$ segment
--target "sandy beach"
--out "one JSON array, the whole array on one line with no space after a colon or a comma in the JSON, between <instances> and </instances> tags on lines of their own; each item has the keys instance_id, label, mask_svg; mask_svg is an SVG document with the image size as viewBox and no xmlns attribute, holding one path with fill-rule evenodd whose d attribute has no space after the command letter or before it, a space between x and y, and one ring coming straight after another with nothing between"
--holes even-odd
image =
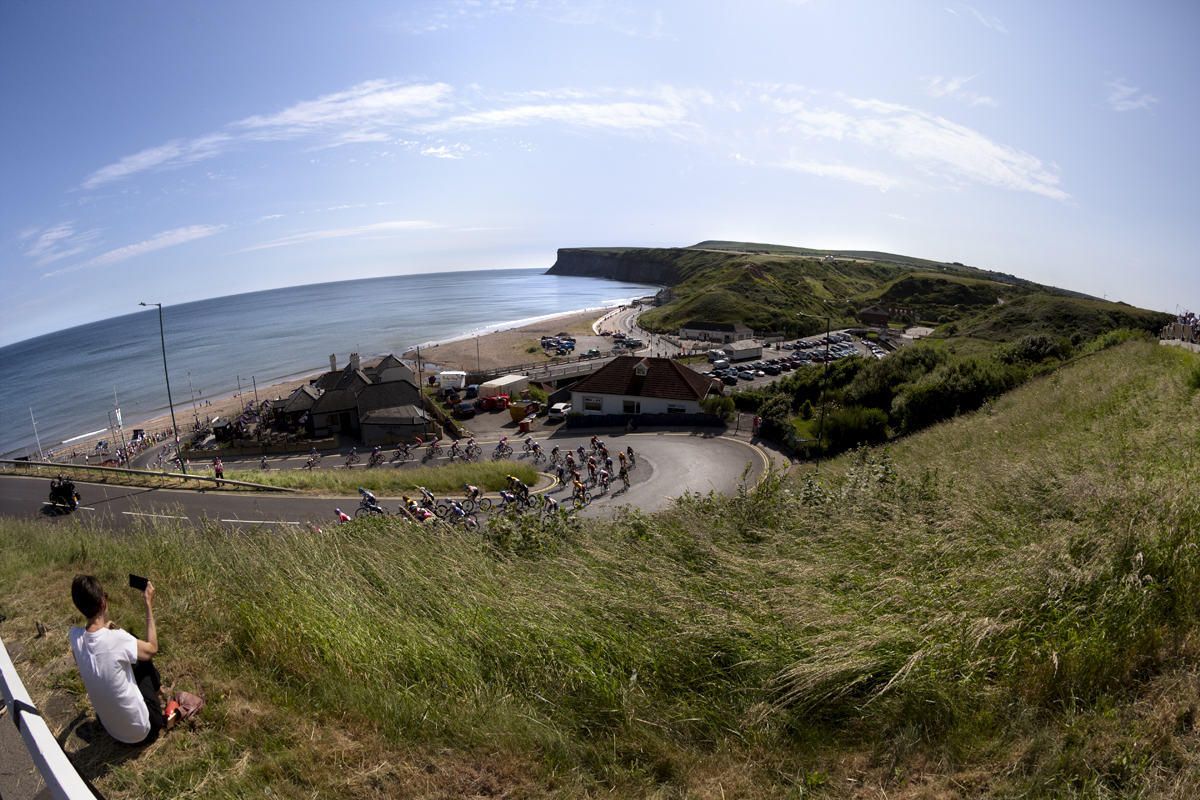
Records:
<instances>
[{"instance_id":1,"label":"sandy beach","mask_svg":"<svg viewBox=\"0 0 1200 800\"><path fill-rule=\"evenodd\" d=\"M566 332L578 337L592 337L594 333L592 325L595 321L609 313L612 309L593 310L556 317L517 328L488 333L479 336L420 349L421 363L428 369L430 364L443 369L460 370L470 372L493 369L518 364L551 361L544 357L540 344L541 337ZM408 351L400 357L411 362L417 355L415 351ZM586 346L598 346L585 341L581 338L577 350L586 350Z\"/></svg>"},{"instance_id":2,"label":"sandy beach","mask_svg":"<svg viewBox=\"0 0 1200 800\"><path fill-rule=\"evenodd\" d=\"M517 328L491 332L463 340L422 348L421 359L426 370L434 366L444 369L458 369L469 371L493 369L510 365L545 360L539 345L541 336L567 332L579 337L581 347L588 344L586 338L594 335L592 324L613 309L593 310L551 318ZM194 411L190 402L178 404L175 409L175 420L183 431L191 431L198 417L203 424L217 417L235 417L240 414L246 403L254 400L254 392L244 392L238 395L209 400L198 400ZM260 388L257 393L258 401L287 397L298 387L307 384L316 374ZM81 460L85 453L91 454L100 440L113 438L106 432L93 438L73 443L55 452L57 461L76 452ZM152 433L168 431L172 422L168 414L136 426ZM410 361L416 358L415 350L398 356ZM109 453L121 446L119 434L116 443L109 442ZM129 425L125 428L127 437L135 426ZM537 353L527 353L528 347L536 347Z\"/></svg>"}]
</instances>

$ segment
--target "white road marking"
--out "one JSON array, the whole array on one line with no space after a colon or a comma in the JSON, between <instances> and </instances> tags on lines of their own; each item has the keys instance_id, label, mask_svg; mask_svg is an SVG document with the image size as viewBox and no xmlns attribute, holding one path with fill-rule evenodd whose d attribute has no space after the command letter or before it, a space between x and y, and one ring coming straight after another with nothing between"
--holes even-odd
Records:
<instances>
[{"instance_id":1,"label":"white road marking","mask_svg":"<svg viewBox=\"0 0 1200 800\"><path fill-rule=\"evenodd\" d=\"M76 510L87 510L92 511L97 510L93 507L78 506ZM53 506L56 505L49 502L43 501L43 506Z\"/></svg>"},{"instance_id":2,"label":"white road marking","mask_svg":"<svg viewBox=\"0 0 1200 800\"><path fill-rule=\"evenodd\" d=\"M279 524L300 525L300 522L273 520L254 520L232 519L221 519L220 522L258 524Z\"/></svg>"},{"instance_id":3,"label":"white road marking","mask_svg":"<svg viewBox=\"0 0 1200 800\"><path fill-rule=\"evenodd\" d=\"M187 521L188 517L184 516L164 515L124 511L123 514L125 515L172 519L183 519Z\"/></svg>"}]
</instances>

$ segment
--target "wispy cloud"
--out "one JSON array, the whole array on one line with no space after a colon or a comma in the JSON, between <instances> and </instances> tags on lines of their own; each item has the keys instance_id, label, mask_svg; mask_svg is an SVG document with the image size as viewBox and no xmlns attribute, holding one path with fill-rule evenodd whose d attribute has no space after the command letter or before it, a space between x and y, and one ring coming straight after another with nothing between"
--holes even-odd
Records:
<instances>
[{"instance_id":1,"label":"wispy cloud","mask_svg":"<svg viewBox=\"0 0 1200 800\"><path fill-rule=\"evenodd\" d=\"M978 75L967 77L956 77L945 80L940 76L934 77L926 84L925 91L928 95L938 98L947 98L966 103L971 106L984 106L995 107L1000 104L989 96L980 94L963 88L966 83L974 79Z\"/></svg>"},{"instance_id":2,"label":"wispy cloud","mask_svg":"<svg viewBox=\"0 0 1200 800\"><path fill-rule=\"evenodd\" d=\"M469 145L461 144L455 144L451 145L441 145L436 147L430 146L420 150L421 155L441 158L456 159L460 159L464 158L464 154L471 149Z\"/></svg>"},{"instance_id":3,"label":"wispy cloud","mask_svg":"<svg viewBox=\"0 0 1200 800\"><path fill-rule=\"evenodd\" d=\"M558 123L585 129L601 129L626 133L665 130L687 122L689 105L695 102L705 103L712 100L707 92L693 93L680 92L671 87L664 87L653 93L623 92L632 98L613 101L581 99L570 102L522 102L493 109L465 114L421 126L428 132L533 125L548 123Z\"/></svg>"},{"instance_id":4,"label":"wispy cloud","mask_svg":"<svg viewBox=\"0 0 1200 800\"><path fill-rule=\"evenodd\" d=\"M899 184L897 180L877 171L851 166L821 163L810 161L783 161L774 165L782 168L811 174L823 177L830 177L879 188L882 192Z\"/></svg>"},{"instance_id":5,"label":"wispy cloud","mask_svg":"<svg viewBox=\"0 0 1200 800\"><path fill-rule=\"evenodd\" d=\"M1008 31L1000 20L994 16L988 16L976 9L970 6L963 6L982 24L989 28L997 31L1001 33L1008 33Z\"/></svg>"},{"instance_id":6,"label":"wispy cloud","mask_svg":"<svg viewBox=\"0 0 1200 800\"><path fill-rule=\"evenodd\" d=\"M64 221L42 232L34 229L23 232L20 238L24 240L37 236L36 240L25 250L25 255L36 259L36 266L42 266L83 252L91 246L101 233L97 228L79 233L74 230L73 223Z\"/></svg>"},{"instance_id":7,"label":"wispy cloud","mask_svg":"<svg viewBox=\"0 0 1200 800\"><path fill-rule=\"evenodd\" d=\"M1138 95L1139 87L1129 85L1123 80L1119 79L1106 84L1106 102L1112 110L1122 112L1142 108L1146 108L1155 103L1159 102L1159 98L1145 93Z\"/></svg>"},{"instance_id":8,"label":"wispy cloud","mask_svg":"<svg viewBox=\"0 0 1200 800\"><path fill-rule=\"evenodd\" d=\"M398 233L403 231L444 227L438 223L416 220L410 221L406 220L370 224L353 227L306 232L266 242L239 250L234 252L242 253L277 247L310 242L327 239L357 236L371 236L382 234Z\"/></svg>"},{"instance_id":9,"label":"wispy cloud","mask_svg":"<svg viewBox=\"0 0 1200 800\"><path fill-rule=\"evenodd\" d=\"M444 83L405 85L375 79L359 84L345 91L322 96L314 100L298 103L278 113L252 116L229 124L219 131L189 140L177 140L130 155L91 174L82 184L84 189L90 189L146 170L176 168L218 155L232 148L252 143L311 138L319 148L353 143L390 141L394 130L414 120L438 113L446 106L452 88Z\"/></svg>"},{"instance_id":10,"label":"wispy cloud","mask_svg":"<svg viewBox=\"0 0 1200 800\"><path fill-rule=\"evenodd\" d=\"M815 108L803 100L762 97L766 104L786 117L783 130L798 129L808 137L853 141L871 148L885 151L930 175L1034 193L1063 201L1070 196L1058 187L1059 180L1036 157L993 141L979 132L937 116L901 105L878 100L834 96L846 109ZM894 178L881 178L875 171L848 167L833 168L804 159L792 159L785 163L790 168L887 188L898 184Z\"/></svg>"},{"instance_id":11,"label":"wispy cloud","mask_svg":"<svg viewBox=\"0 0 1200 800\"><path fill-rule=\"evenodd\" d=\"M225 229L227 225L192 225L163 232L147 240L110 251L94 258L66 268L44 274L41 278L51 278L87 269L108 265L150 252L212 235Z\"/></svg>"}]
</instances>

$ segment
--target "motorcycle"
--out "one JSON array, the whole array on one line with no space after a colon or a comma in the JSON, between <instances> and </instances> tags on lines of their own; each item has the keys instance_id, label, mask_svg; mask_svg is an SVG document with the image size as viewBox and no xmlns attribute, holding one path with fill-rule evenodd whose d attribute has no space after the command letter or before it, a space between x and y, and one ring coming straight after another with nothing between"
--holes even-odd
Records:
<instances>
[{"instance_id":1,"label":"motorcycle","mask_svg":"<svg viewBox=\"0 0 1200 800\"><path fill-rule=\"evenodd\" d=\"M79 505L81 499L72 481L64 481L60 482L56 480L52 482L49 497L51 505L55 507L61 506L69 511L75 510Z\"/></svg>"}]
</instances>

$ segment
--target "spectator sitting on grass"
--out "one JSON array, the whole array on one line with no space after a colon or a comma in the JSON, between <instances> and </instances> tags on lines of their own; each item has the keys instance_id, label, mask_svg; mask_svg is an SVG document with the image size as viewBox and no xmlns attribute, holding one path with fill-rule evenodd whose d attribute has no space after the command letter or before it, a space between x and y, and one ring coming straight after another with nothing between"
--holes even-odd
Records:
<instances>
[{"instance_id":1,"label":"spectator sitting on grass","mask_svg":"<svg viewBox=\"0 0 1200 800\"><path fill-rule=\"evenodd\" d=\"M139 640L109 620L107 594L94 576L80 574L72 582L72 598L75 605L87 619L86 627L71 627L69 634L71 648L84 685L99 720L109 734L119 741L129 744L149 744L155 741L164 725L161 698L161 678L151 659L158 651L156 626L152 613L154 585L149 583L143 593L146 613L146 641Z\"/></svg>"}]
</instances>

